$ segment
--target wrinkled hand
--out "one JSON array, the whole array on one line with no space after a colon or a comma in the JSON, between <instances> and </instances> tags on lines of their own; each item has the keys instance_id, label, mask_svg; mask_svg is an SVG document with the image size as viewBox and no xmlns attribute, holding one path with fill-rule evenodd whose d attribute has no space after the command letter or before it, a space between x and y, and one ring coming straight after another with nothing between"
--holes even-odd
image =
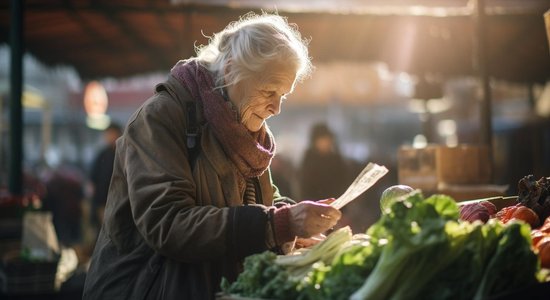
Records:
<instances>
[{"instance_id":1,"label":"wrinkled hand","mask_svg":"<svg viewBox=\"0 0 550 300\"><path fill-rule=\"evenodd\" d=\"M333 227L337 223L341 216L341 212L337 209L325 203L332 199L327 199L316 202L312 201L303 201L291 206L290 209L290 229L294 235L300 238L307 238L324 232Z\"/></svg>"}]
</instances>

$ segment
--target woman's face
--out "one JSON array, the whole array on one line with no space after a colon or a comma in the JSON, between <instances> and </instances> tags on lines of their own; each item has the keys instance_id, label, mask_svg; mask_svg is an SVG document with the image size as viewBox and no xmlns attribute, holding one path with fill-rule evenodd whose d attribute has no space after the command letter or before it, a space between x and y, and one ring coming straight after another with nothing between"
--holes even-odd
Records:
<instances>
[{"instance_id":1,"label":"woman's face","mask_svg":"<svg viewBox=\"0 0 550 300\"><path fill-rule=\"evenodd\" d=\"M282 64L272 64L267 69L267 74L258 78L250 78L243 80L235 85L227 86L227 91L230 101L237 107L241 122L250 132L256 132L261 129L265 121L271 117L280 113L282 102L288 94L292 92L294 87L296 76L296 69Z\"/></svg>"}]
</instances>

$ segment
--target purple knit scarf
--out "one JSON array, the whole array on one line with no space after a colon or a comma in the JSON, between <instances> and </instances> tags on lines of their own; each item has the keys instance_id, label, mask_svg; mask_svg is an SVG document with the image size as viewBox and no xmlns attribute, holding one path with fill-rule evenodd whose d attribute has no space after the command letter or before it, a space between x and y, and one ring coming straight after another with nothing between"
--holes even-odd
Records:
<instances>
[{"instance_id":1,"label":"purple knit scarf","mask_svg":"<svg viewBox=\"0 0 550 300\"><path fill-rule=\"evenodd\" d=\"M275 145L274 138L266 124L257 133L252 133L242 124L238 120L230 102L226 101L219 90L214 90L214 85L212 76L208 70L201 66L195 60L179 61L171 70L171 75L175 77L190 93L193 98L201 101L203 107L205 119L211 126L215 135L220 142L225 152L230 158L245 179L262 175L269 166L275 153Z\"/></svg>"}]
</instances>

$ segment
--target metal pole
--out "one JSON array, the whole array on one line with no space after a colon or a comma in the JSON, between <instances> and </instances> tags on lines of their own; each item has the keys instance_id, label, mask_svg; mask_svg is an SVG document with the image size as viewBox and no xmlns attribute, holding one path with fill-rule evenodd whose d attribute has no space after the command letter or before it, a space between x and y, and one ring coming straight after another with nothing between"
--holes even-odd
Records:
<instances>
[{"instance_id":1,"label":"metal pole","mask_svg":"<svg viewBox=\"0 0 550 300\"><path fill-rule=\"evenodd\" d=\"M491 177L492 179L493 165L492 129L492 112L491 93L487 62L486 31L487 21L486 23L485 4L485 0L476 0L475 27L475 52L476 65L475 65L482 89L482 97L480 107L480 144L486 146L489 152L489 161L491 173Z\"/></svg>"},{"instance_id":2,"label":"metal pole","mask_svg":"<svg viewBox=\"0 0 550 300\"><path fill-rule=\"evenodd\" d=\"M534 83L528 83L527 86L527 88L528 102L531 110L534 111L536 110L536 102L534 90Z\"/></svg>"},{"instance_id":3,"label":"metal pole","mask_svg":"<svg viewBox=\"0 0 550 300\"><path fill-rule=\"evenodd\" d=\"M22 92L23 74L22 63L24 47L23 44L23 12L24 0L11 0L10 41L11 54L10 69L10 106L9 110L10 114L10 147L9 170L9 191L14 195L21 195L23 192L23 184L22 161L23 156L22 139Z\"/></svg>"}]
</instances>

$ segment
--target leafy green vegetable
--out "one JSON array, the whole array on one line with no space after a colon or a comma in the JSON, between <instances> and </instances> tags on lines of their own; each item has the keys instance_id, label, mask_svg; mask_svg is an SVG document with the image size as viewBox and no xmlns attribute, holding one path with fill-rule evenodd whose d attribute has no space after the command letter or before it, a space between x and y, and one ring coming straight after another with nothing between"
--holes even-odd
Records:
<instances>
[{"instance_id":1,"label":"leafy green vegetable","mask_svg":"<svg viewBox=\"0 0 550 300\"><path fill-rule=\"evenodd\" d=\"M433 196L425 200L420 193L416 193L403 200L393 204L389 213L384 215L368 232L374 235L380 234L388 237L388 244L383 248L381 256L376 266L361 288L354 293L350 299L402 299L406 298L413 299L420 293L422 289L440 269L451 263L457 254L451 247L450 238L445 232L446 223L450 220L456 220L458 216L458 208L454 200L446 196Z\"/></svg>"},{"instance_id":2,"label":"leafy green vegetable","mask_svg":"<svg viewBox=\"0 0 550 300\"><path fill-rule=\"evenodd\" d=\"M342 248L340 254L336 256L331 266L319 265L315 267L308 280L308 284L304 286L303 294L306 294L306 299L333 300L346 299L364 283L365 279L374 268L380 256L382 247L377 240L366 235L355 235L350 243Z\"/></svg>"},{"instance_id":3,"label":"leafy green vegetable","mask_svg":"<svg viewBox=\"0 0 550 300\"><path fill-rule=\"evenodd\" d=\"M328 235L325 240L317 244L310 249L302 249L298 254L281 256L277 257L276 262L278 264L285 267L292 277L298 280L303 278L312 270L312 266L316 263L321 262L325 264L331 264L335 256L339 253L341 248L352 238L352 233L350 228L346 226L335 231Z\"/></svg>"},{"instance_id":4,"label":"leafy green vegetable","mask_svg":"<svg viewBox=\"0 0 550 300\"><path fill-rule=\"evenodd\" d=\"M536 255L531 251L530 230L526 223L510 222L505 225L493 219L486 224L477 221L472 223L458 220L459 210L454 200L448 196L437 195L424 199L420 191L414 191L405 197L399 198L365 234L352 236L349 228L334 232L324 241L310 249L304 249L299 254L278 257L269 252L251 256L245 260L245 270L233 284L224 281L223 290L228 293L248 297L272 299L324 300L333 299L427 299L482 299L536 283L540 267Z\"/></svg>"},{"instance_id":5,"label":"leafy green vegetable","mask_svg":"<svg viewBox=\"0 0 550 300\"><path fill-rule=\"evenodd\" d=\"M299 294L297 287L299 282L290 279L290 274L286 271L284 267L275 263L277 256L275 253L267 251L262 253L249 256L244 260L244 270L239 276L235 282L230 283L223 277L221 286L224 293L251 297L271 299L297 299Z\"/></svg>"},{"instance_id":6,"label":"leafy green vegetable","mask_svg":"<svg viewBox=\"0 0 550 300\"><path fill-rule=\"evenodd\" d=\"M293 255L278 256L271 252L266 252L249 256L244 260L244 271L239 276L235 282L231 284L224 278L222 284L222 290L226 293L249 297L265 298L270 299L298 299L305 296L299 293L305 286L309 285L310 280L308 275L312 270L325 264L330 264L343 246L352 239L352 235L350 227L343 227L331 233L326 239L309 249L304 249Z\"/></svg>"},{"instance_id":7,"label":"leafy green vegetable","mask_svg":"<svg viewBox=\"0 0 550 300\"><path fill-rule=\"evenodd\" d=\"M446 226L446 232L451 237L452 249L459 252L455 260L446 267L442 269L428 282L420 293L418 298L427 300L432 299L436 300L453 299L472 299L483 274L484 269L487 264L487 258L492 255L496 247L496 237L502 230L502 226L497 222L490 225L484 225L480 222L476 222L472 223L468 222L458 223L449 221Z\"/></svg>"},{"instance_id":8,"label":"leafy green vegetable","mask_svg":"<svg viewBox=\"0 0 550 300\"><path fill-rule=\"evenodd\" d=\"M536 273L539 267L538 257L531 251L530 227L527 223L513 221L507 223L498 241L498 245L495 254L491 257L487 267L484 272L483 277L474 298L479 300L487 298L489 296L524 287L537 283Z\"/></svg>"},{"instance_id":9,"label":"leafy green vegetable","mask_svg":"<svg viewBox=\"0 0 550 300\"><path fill-rule=\"evenodd\" d=\"M515 288L535 283L538 268L536 256L530 249L529 227L524 224L504 225L494 220L485 225L480 222L458 222L458 209L455 202L447 196L437 195L424 200L419 193L392 205L390 214L384 215L367 233L388 238L388 245L384 247L378 263L361 288L352 295L352 299L482 299L500 292L510 291Z\"/></svg>"}]
</instances>

